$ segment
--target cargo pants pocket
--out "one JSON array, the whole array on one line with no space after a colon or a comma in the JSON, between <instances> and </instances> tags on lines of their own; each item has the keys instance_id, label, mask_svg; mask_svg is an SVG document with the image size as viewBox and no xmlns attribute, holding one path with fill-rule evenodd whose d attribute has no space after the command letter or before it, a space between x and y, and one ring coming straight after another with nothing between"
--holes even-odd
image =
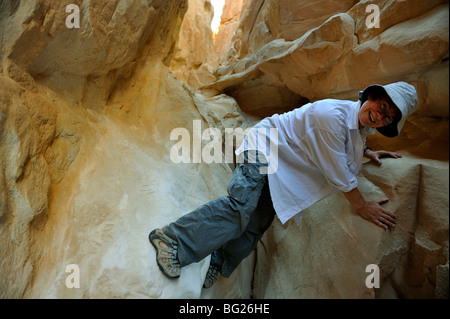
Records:
<instances>
[{"instance_id":1,"label":"cargo pants pocket","mask_svg":"<svg viewBox=\"0 0 450 319\"><path fill-rule=\"evenodd\" d=\"M233 198L237 201L241 203L246 203L251 196L254 190L258 189L258 185L259 186L264 183L264 176L259 173L259 169L258 165L245 163L241 163L235 170L233 176L230 181L227 188L228 195Z\"/></svg>"}]
</instances>

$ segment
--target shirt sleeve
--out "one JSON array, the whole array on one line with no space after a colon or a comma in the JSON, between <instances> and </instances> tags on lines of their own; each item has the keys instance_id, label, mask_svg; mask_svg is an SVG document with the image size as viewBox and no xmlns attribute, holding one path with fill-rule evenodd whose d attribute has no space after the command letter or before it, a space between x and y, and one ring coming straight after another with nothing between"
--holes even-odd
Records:
<instances>
[{"instance_id":1,"label":"shirt sleeve","mask_svg":"<svg viewBox=\"0 0 450 319\"><path fill-rule=\"evenodd\" d=\"M304 140L308 147L310 160L317 166L322 173L329 184L343 192L348 192L357 187L358 183L356 176L352 173L351 173L347 163L346 144L346 139L345 135L329 130L318 128L316 127L309 131Z\"/></svg>"}]
</instances>

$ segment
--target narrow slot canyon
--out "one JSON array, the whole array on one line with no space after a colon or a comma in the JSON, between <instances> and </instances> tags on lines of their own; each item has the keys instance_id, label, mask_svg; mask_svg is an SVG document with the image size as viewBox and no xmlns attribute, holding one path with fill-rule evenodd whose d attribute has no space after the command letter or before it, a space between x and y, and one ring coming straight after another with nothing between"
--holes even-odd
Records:
<instances>
[{"instance_id":1,"label":"narrow slot canyon","mask_svg":"<svg viewBox=\"0 0 450 319\"><path fill-rule=\"evenodd\" d=\"M216 9L211 0L183 0L101 1L1 0L0 11L0 299L107 299L114 298L253 299L440 299L449 297L449 2L443 0L373 1L378 5L368 8L368 1L346 0L225 0L218 31L210 29ZM414 86L418 95L418 110L406 120L401 135L390 140L378 132L367 137L366 145L375 150L397 151L403 155L401 159L383 158L380 166L365 159L357 176L359 188L367 200L390 198L384 207L398 214L398 226L385 231L359 216L340 191L306 208L301 216L283 224L277 216L254 249L228 278L222 277L209 289L202 288L211 257L182 268L180 278L173 280L164 277L155 261L155 251L148 239L149 232L170 223L211 200L227 195L227 187L237 163L233 153L248 130L266 117L290 111L323 99L358 101L358 93L371 84L386 84L402 80ZM377 286L367 284L375 264Z\"/></svg>"}]
</instances>

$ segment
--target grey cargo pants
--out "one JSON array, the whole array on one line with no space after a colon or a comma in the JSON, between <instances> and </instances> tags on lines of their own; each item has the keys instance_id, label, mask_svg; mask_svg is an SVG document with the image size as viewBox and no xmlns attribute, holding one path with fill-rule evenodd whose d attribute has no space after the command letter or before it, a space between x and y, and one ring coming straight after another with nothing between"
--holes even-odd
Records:
<instances>
[{"instance_id":1,"label":"grey cargo pants","mask_svg":"<svg viewBox=\"0 0 450 319\"><path fill-rule=\"evenodd\" d=\"M219 267L222 276L229 277L242 260L250 254L264 233L272 223L275 213L270 195L267 174L260 174L259 168L265 164L258 161L251 163L245 162L237 165L227 189L228 195L206 203L195 210L181 217L176 221L164 227L163 232L170 237L178 241L178 257L181 267L197 262L212 254L211 263ZM243 154L246 159L247 154Z\"/></svg>"}]
</instances>

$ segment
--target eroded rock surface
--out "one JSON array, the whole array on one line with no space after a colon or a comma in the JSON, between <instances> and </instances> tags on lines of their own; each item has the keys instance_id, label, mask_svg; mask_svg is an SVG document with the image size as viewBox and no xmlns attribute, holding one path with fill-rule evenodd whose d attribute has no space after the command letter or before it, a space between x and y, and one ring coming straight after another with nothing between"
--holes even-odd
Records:
<instances>
[{"instance_id":1,"label":"eroded rock surface","mask_svg":"<svg viewBox=\"0 0 450 319\"><path fill-rule=\"evenodd\" d=\"M0 274L0 298L425 298L448 297L448 1L380 1L380 28L366 29L366 1L267 1L227 1L222 19L223 25L215 43L216 56L202 50L212 50L206 25L212 16L208 0L70 1L80 7L80 29L67 29L65 1L0 1ZM290 109L308 101L328 97L355 99L359 90L372 83L405 80L416 86L420 100L419 112L407 122L400 138L391 140L375 135L367 141L371 147L404 151L404 159L386 159L381 167L366 162L360 176L360 185L367 199L389 196L388 207L401 216L398 228L385 232L356 215L339 193L306 210L301 229L292 221L283 226L276 220L254 252L228 280L221 278L211 290L201 290L210 258L184 268L180 280L170 281L161 274L155 262L155 253L147 238L149 231L172 221L209 200L226 194L226 187L232 173L233 163L192 163L195 150L191 149L189 163L174 163L170 153L179 136L171 140L171 133L179 127L188 130L193 148L194 121L200 121L202 129L249 128L264 115ZM381 288L372 290L365 286L367 264L379 264ZM68 288L66 267L74 264L79 267L80 288Z\"/></svg>"},{"instance_id":2,"label":"eroded rock surface","mask_svg":"<svg viewBox=\"0 0 450 319\"><path fill-rule=\"evenodd\" d=\"M383 84L399 80L407 81L416 86L420 100L419 112L425 112L427 116L448 117L448 1L380 1L379 28L367 28L367 22L370 12L366 13L367 3L352 1L327 2L321 1L285 1L253 1L250 6L247 1L242 2L241 11L234 9L235 14L242 17L231 31L226 28L218 35L224 39L229 39L226 33L233 32L232 40L224 40L233 51L233 55L227 51L220 52L227 57L215 74L220 76L219 80L205 87L205 91L224 92L236 98L240 106L249 113L266 115L302 105L307 101L333 97L354 100L359 90L373 83Z\"/></svg>"},{"instance_id":3,"label":"eroded rock surface","mask_svg":"<svg viewBox=\"0 0 450 319\"><path fill-rule=\"evenodd\" d=\"M177 49L177 53L173 58L170 65L171 71L182 81L195 89L209 84L217 79L213 76L214 69L218 68L218 57L215 51L211 26L214 13L214 8L209 0L190 0L188 9L182 22Z\"/></svg>"}]
</instances>

